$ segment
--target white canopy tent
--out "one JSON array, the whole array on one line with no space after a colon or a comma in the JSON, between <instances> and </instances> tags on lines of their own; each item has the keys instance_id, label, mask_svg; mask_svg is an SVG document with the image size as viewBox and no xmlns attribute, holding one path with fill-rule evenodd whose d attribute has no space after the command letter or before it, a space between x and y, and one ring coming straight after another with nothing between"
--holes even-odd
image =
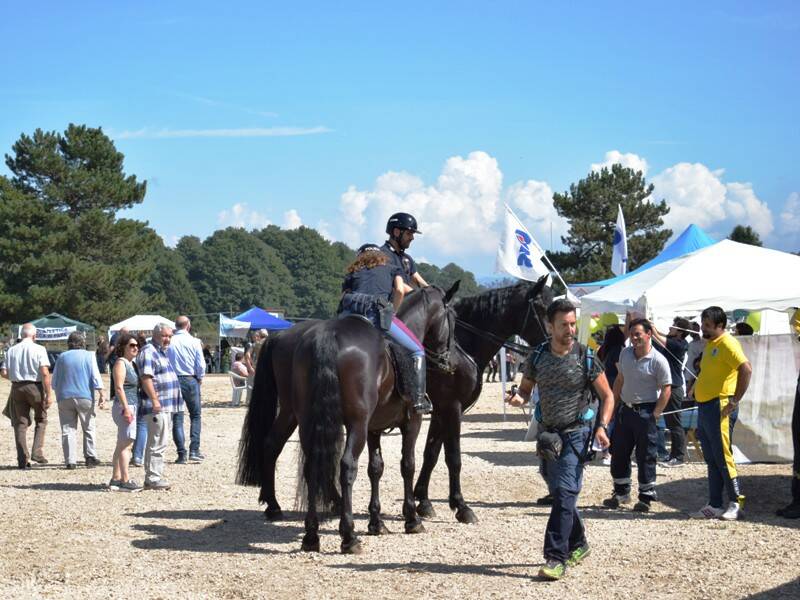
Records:
<instances>
[{"instance_id":1,"label":"white canopy tent","mask_svg":"<svg viewBox=\"0 0 800 600\"><path fill-rule=\"evenodd\" d=\"M622 314L629 310L634 310L657 322L667 321L678 315L698 314L708 306L717 305L726 310L742 309L756 311L768 309L786 314L793 307L800 306L800 256L769 249L724 240L693 253L664 262L581 298L580 339L585 342L588 337L591 314L610 312ZM749 460L791 460L793 453L791 438L791 416L797 372L800 361L800 343L791 335L767 335L746 338L745 351L754 367L754 374L740 413L742 435L737 435L735 441Z\"/></svg>"},{"instance_id":2,"label":"white canopy tent","mask_svg":"<svg viewBox=\"0 0 800 600\"><path fill-rule=\"evenodd\" d=\"M125 327L131 332L136 332L151 333L156 324L163 324L174 328L174 321L163 317L159 315L136 315L111 326L108 331L109 338L114 333Z\"/></svg>"}]
</instances>

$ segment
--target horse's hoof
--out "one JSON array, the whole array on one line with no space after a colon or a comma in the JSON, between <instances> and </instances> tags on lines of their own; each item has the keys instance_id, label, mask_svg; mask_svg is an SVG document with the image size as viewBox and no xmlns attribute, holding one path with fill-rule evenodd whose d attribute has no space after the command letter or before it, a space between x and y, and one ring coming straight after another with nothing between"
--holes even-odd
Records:
<instances>
[{"instance_id":1,"label":"horse's hoof","mask_svg":"<svg viewBox=\"0 0 800 600\"><path fill-rule=\"evenodd\" d=\"M385 525L383 521L380 521L377 525L370 523L368 526L368 532L367 530L368 535L387 535L391 533L389 529Z\"/></svg>"},{"instance_id":2,"label":"horse's hoof","mask_svg":"<svg viewBox=\"0 0 800 600\"><path fill-rule=\"evenodd\" d=\"M456 511L456 518L460 523L469 524L473 524L479 522L474 512L469 507L464 507Z\"/></svg>"},{"instance_id":3,"label":"horse's hoof","mask_svg":"<svg viewBox=\"0 0 800 600\"><path fill-rule=\"evenodd\" d=\"M320 542L318 537L309 538L308 536L305 536L302 542L301 547L301 551L306 552L320 552Z\"/></svg>"},{"instance_id":4,"label":"horse's hoof","mask_svg":"<svg viewBox=\"0 0 800 600\"><path fill-rule=\"evenodd\" d=\"M418 503L416 510L417 514L421 517L430 519L436 517L435 512L432 503L428 500L423 500Z\"/></svg>"},{"instance_id":5,"label":"horse's hoof","mask_svg":"<svg viewBox=\"0 0 800 600\"><path fill-rule=\"evenodd\" d=\"M352 554L354 555L363 553L363 549L360 541L357 538L348 544L342 543L341 546L341 550L342 554Z\"/></svg>"},{"instance_id":6,"label":"horse's hoof","mask_svg":"<svg viewBox=\"0 0 800 600\"><path fill-rule=\"evenodd\" d=\"M424 524L420 521L413 523L407 523L405 526L405 532L408 534L415 534L424 533L425 531Z\"/></svg>"},{"instance_id":7,"label":"horse's hoof","mask_svg":"<svg viewBox=\"0 0 800 600\"><path fill-rule=\"evenodd\" d=\"M267 521L275 521L283 519L283 514L281 509L278 507L276 508L268 508L264 510L265 517Z\"/></svg>"}]
</instances>

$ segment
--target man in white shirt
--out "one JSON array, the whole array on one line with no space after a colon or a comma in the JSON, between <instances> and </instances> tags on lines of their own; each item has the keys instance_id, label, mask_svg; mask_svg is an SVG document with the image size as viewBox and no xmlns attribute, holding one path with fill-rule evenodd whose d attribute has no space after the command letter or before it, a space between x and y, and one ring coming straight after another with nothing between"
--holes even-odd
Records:
<instances>
[{"instance_id":1,"label":"man in white shirt","mask_svg":"<svg viewBox=\"0 0 800 600\"><path fill-rule=\"evenodd\" d=\"M201 386L205 371L205 360L203 356L201 342L190 334L191 326L189 318L185 316L180 316L176 319L174 333L167 352L170 363L178 376L182 396L190 417L190 440L188 462L201 463L205 457L200 451L201 421ZM176 445L178 454L177 464L185 464L187 460L185 441L183 410L172 415L173 439Z\"/></svg>"},{"instance_id":2,"label":"man in white shirt","mask_svg":"<svg viewBox=\"0 0 800 600\"><path fill-rule=\"evenodd\" d=\"M44 457L43 450L47 420L47 410L53 401L48 355L44 347L35 343L36 327L30 322L22 326L21 341L7 351L4 368L0 371L0 375L12 382L10 401L10 416L14 430L19 469L27 469L31 468L30 459L43 465L49 461ZM33 410L35 427L32 451L28 454L27 431L31 423L31 410Z\"/></svg>"}]
</instances>

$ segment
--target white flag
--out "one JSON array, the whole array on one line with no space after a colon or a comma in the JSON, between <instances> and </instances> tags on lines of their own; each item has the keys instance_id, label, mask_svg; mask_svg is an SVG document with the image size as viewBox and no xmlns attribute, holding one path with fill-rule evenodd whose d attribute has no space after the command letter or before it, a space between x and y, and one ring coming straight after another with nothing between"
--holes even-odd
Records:
<instances>
[{"instance_id":1,"label":"white flag","mask_svg":"<svg viewBox=\"0 0 800 600\"><path fill-rule=\"evenodd\" d=\"M226 337L245 338L250 330L251 326L249 322L240 321L227 317L221 313L219 315L219 337Z\"/></svg>"},{"instance_id":2,"label":"white flag","mask_svg":"<svg viewBox=\"0 0 800 600\"><path fill-rule=\"evenodd\" d=\"M496 272L504 272L518 278L530 281L536 281L541 277L550 273L549 269L545 265L542 260L544 254L540 247L509 207L505 205L506 210L504 228L497 254L496 265Z\"/></svg>"},{"instance_id":3,"label":"white flag","mask_svg":"<svg viewBox=\"0 0 800 600\"><path fill-rule=\"evenodd\" d=\"M620 205L618 205L618 214L614 232L612 254L611 271L617 276L625 274L627 270L628 257L626 231L623 213Z\"/></svg>"}]
</instances>

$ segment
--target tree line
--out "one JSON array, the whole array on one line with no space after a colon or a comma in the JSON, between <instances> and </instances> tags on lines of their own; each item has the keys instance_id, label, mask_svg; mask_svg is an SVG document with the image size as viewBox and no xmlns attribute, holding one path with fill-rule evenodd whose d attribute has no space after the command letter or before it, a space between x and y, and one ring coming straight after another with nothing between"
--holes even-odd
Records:
<instances>
[{"instance_id":1,"label":"tree line","mask_svg":"<svg viewBox=\"0 0 800 600\"><path fill-rule=\"evenodd\" d=\"M272 225L255 231L231 227L219 230L203 240L193 235L181 238L174 249L166 246L160 236L145 222L117 216L119 211L143 202L148 185L123 169L124 158L101 128L70 124L64 132L35 130L32 135L22 134L4 159L12 176L0 176L0 324L20 323L55 311L97 326L106 326L137 313L195 314L195 325L212 330L215 312L241 312L253 305L283 310L290 317L328 318L334 315L346 266L354 257L354 251L341 242L331 242L308 226L288 231ZM669 210L665 202L652 199L653 186L646 183L642 173L617 165L591 173L564 193L554 194L554 206L570 223L568 234L561 239L566 249L550 256L567 281L588 281L610 277L610 252L618 203L626 216L631 270L658 254L672 234L661 219ZM445 288L460 279L462 296L482 291L473 274L452 262L444 267L421 263L418 267L426 281ZM752 239L738 231L736 237Z\"/></svg>"}]
</instances>

